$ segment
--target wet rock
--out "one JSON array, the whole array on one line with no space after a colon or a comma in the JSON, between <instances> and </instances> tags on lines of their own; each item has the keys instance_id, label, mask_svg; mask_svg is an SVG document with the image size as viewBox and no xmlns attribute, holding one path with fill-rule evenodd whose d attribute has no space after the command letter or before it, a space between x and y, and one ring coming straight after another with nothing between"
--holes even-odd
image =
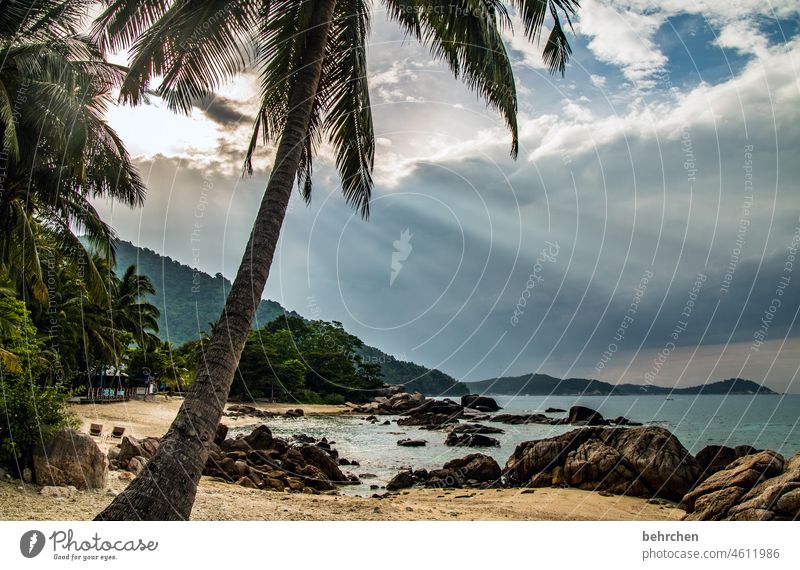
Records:
<instances>
[{"instance_id":1,"label":"wet rock","mask_svg":"<svg viewBox=\"0 0 800 570\"><path fill-rule=\"evenodd\" d=\"M469 394L461 396L461 406L465 408L469 408L483 412L496 412L502 409L493 398L474 394Z\"/></svg>"},{"instance_id":2,"label":"wet rock","mask_svg":"<svg viewBox=\"0 0 800 570\"><path fill-rule=\"evenodd\" d=\"M605 425L606 421L600 413L590 408L583 406L573 406L569 409L567 423L574 425L585 425L594 426Z\"/></svg>"},{"instance_id":3,"label":"wet rock","mask_svg":"<svg viewBox=\"0 0 800 570\"><path fill-rule=\"evenodd\" d=\"M482 434L468 433L460 434L452 432L448 434L444 444L448 446L471 447L500 447L500 442L496 439Z\"/></svg>"},{"instance_id":4,"label":"wet rock","mask_svg":"<svg viewBox=\"0 0 800 570\"><path fill-rule=\"evenodd\" d=\"M229 429L227 425L221 423L218 424L213 442L218 446L222 444L226 440Z\"/></svg>"},{"instance_id":5,"label":"wet rock","mask_svg":"<svg viewBox=\"0 0 800 570\"><path fill-rule=\"evenodd\" d=\"M410 447L422 447L427 445L427 440L411 439L403 439L397 441L397 446Z\"/></svg>"},{"instance_id":6,"label":"wet rock","mask_svg":"<svg viewBox=\"0 0 800 570\"><path fill-rule=\"evenodd\" d=\"M457 424L449 428L450 433L465 434L463 433L476 434L503 434L504 430L497 427L473 423L467 423L465 424Z\"/></svg>"},{"instance_id":7,"label":"wet rock","mask_svg":"<svg viewBox=\"0 0 800 570\"><path fill-rule=\"evenodd\" d=\"M695 458L702 468L702 472L701 479L704 479L713 474L724 469L737 459L736 451L732 448L726 446L714 445L709 445L700 450L695 456Z\"/></svg>"},{"instance_id":8,"label":"wet rock","mask_svg":"<svg viewBox=\"0 0 800 570\"><path fill-rule=\"evenodd\" d=\"M392 491L409 488L413 486L418 481L410 470L405 471L401 471L388 482L386 486L387 490Z\"/></svg>"}]
</instances>

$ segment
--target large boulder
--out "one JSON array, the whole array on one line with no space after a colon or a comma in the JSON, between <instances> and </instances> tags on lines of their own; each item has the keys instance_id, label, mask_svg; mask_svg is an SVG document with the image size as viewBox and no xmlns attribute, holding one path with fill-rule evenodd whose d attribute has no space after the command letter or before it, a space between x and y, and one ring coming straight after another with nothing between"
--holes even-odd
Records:
<instances>
[{"instance_id":1,"label":"large boulder","mask_svg":"<svg viewBox=\"0 0 800 570\"><path fill-rule=\"evenodd\" d=\"M262 424L256 427L251 433L244 437L244 439L253 450L264 450L272 448L274 440L273 436L270 430L267 426Z\"/></svg>"},{"instance_id":2,"label":"large boulder","mask_svg":"<svg viewBox=\"0 0 800 570\"><path fill-rule=\"evenodd\" d=\"M574 425L582 425L597 426L604 425L607 423L600 413L590 408L583 406L572 406L568 413L567 423Z\"/></svg>"},{"instance_id":3,"label":"large boulder","mask_svg":"<svg viewBox=\"0 0 800 570\"><path fill-rule=\"evenodd\" d=\"M502 472L500 466L493 458L483 454L476 453L468 455L462 458L449 461L443 467L443 469L455 471L462 480L469 481L475 481L481 483L490 483L498 481L501 477Z\"/></svg>"},{"instance_id":4,"label":"large boulder","mask_svg":"<svg viewBox=\"0 0 800 570\"><path fill-rule=\"evenodd\" d=\"M474 394L469 394L461 396L461 405L465 408L469 408L484 412L496 412L502 409L493 398Z\"/></svg>"},{"instance_id":5,"label":"large boulder","mask_svg":"<svg viewBox=\"0 0 800 570\"><path fill-rule=\"evenodd\" d=\"M450 424L457 423L458 419L448 414L444 414L431 412L424 412L414 415L403 417L397 420L397 426L418 426L427 429L440 429Z\"/></svg>"},{"instance_id":6,"label":"large boulder","mask_svg":"<svg viewBox=\"0 0 800 570\"><path fill-rule=\"evenodd\" d=\"M681 504L687 513L685 520L771 520L778 519L789 520L798 516L798 511L792 508L792 492L800 487L800 454L794 456L787 464L782 456L774 451L768 450L746 455L737 459L725 468L713 474L684 496Z\"/></svg>"},{"instance_id":7,"label":"large boulder","mask_svg":"<svg viewBox=\"0 0 800 570\"><path fill-rule=\"evenodd\" d=\"M732 447L716 445L708 445L699 451L695 456L695 458L701 467L703 471L701 478L707 478L715 473L724 469L738 458L736 452Z\"/></svg>"},{"instance_id":8,"label":"large boulder","mask_svg":"<svg viewBox=\"0 0 800 570\"><path fill-rule=\"evenodd\" d=\"M44 486L73 486L79 489L105 488L108 480L108 459L92 437L64 427L52 437L43 448L36 450L33 455L34 470L37 484Z\"/></svg>"},{"instance_id":9,"label":"large boulder","mask_svg":"<svg viewBox=\"0 0 800 570\"><path fill-rule=\"evenodd\" d=\"M702 470L696 460L667 429L654 426L638 428L606 428L594 427L575 430L556 437L520 443L505 465L504 474L510 485L525 486L547 486L555 484L565 484L583 489L605 491L644 497L660 497L676 501L681 499L695 484Z\"/></svg>"},{"instance_id":10,"label":"large boulder","mask_svg":"<svg viewBox=\"0 0 800 570\"><path fill-rule=\"evenodd\" d=\"M541 424L550 425L556 425L565 423L565 420L553 418L549 418L543 414L536 413L530 414L497 414L491 417L489 421L511 425Z\"/></svg>"},{"instance_id":11,"label":"large boulder","mask_svg":"<svg viewBox=\"0 0 800 570\"><path fill-rule=\"evenodd\" d=\"M313 466L323 473L328 480L332 482L348 482L347 478L340 469L338 465L326 451L315 445L304 445L299 450L305 463Z\"/></svg>"},{"instance_id":12,"label":"large boulder","mask_svg":"<svg viewBox=\"0 0 800 570\"><path fill-rule=\"evenodd\" d=\"M408 488L412 487L417 481L417 479L411 470L404 470L395 475L386 485L387 490L392 491Z\"/></svg>"},{"instance_id":13,"label":"large boulder","mask_svg":"<svg viewBox=\"0 0 800 570\"><path fill-rule=\"evenodd\" d=\"M504 430L498 427L490 426L474 423L466 423L464 424L457 424L450 427L448 431L451 433L464 434L462 433L481 434L503 434Z\"/></svg>"}]
</instances>

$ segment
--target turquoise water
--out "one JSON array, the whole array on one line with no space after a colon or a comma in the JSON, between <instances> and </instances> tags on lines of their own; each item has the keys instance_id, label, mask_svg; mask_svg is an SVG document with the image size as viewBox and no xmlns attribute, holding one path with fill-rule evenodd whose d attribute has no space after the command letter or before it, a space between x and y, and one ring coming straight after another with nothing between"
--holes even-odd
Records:
<instances>
[{"instance_id":1,"label":"turquoise water","mask_svg":"<svg viewBox=\"0 0 800 570\"><path fill-rule=\"evenodd\" d=\"M583 396L500 396L495 398L506 412L540 412L549 407L566 409L575 404L584 405L597 410L609 419L620 415L647 424L660 425L672 431L693 454L708 444L737 445L747 444L759 448L770 448L789 457L800 450L800 395L785 396L675 396L670 400L660 396ZM309 416L294 419L276 418L267 422L275 435L286 437L301 433L334 441L340 456L361 463L359 467L342 466L343 471L351 471L362 478L363 485L342 488L343 493L367 495L376 491L369 489L370 484L384 485L401 468L440 468L446 461L477 451L493 456L502 467L519 442L550 437L569 431L575 427L540 425L512 426L493 424L505 430L504 434L492 435L501 442L500 448L468 449L444 446L445 433L398 426L393 416L381 416L379 420L391 419L391 425L374 425L354 416ZM405 438L426 439L427 447L411 448L396 446L397 440ZM376 478L366 478L363 474L374 474ZM250 431L242 428L231 432ZM564 414L551 414L558 418Z\"/></svg>"}]
</instances>

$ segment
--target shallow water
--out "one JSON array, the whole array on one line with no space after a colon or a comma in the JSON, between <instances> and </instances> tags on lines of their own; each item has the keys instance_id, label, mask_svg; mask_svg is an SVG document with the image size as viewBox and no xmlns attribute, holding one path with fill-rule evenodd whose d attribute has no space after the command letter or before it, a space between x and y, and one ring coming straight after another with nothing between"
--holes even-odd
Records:
<instances>
[{"instance_id":1,"label":"shallow water","mask_svg":"<svg viewBox=\"0 0 800 570\"><path fill-rule=\"evenodd\" d=\"M549 407L567 409L573 405L580 404L597 410L608 419L621 415L633 420L667 427L693 454L708 444L736 445L747 444L759 448L770 448L790 457L800 449L800 395L778 396L708 396L673 396L671 400L660 396L518 396L499 396L495 398L507 413L540 412ZM502 467L519 442L550 437L575 429L571 426L525 425L515 426L492 424L505 430L504 434L491 435L502 443L499 448L453 448L444 445L446 433L396 425L394 416L379 416L379 421L390 420L390 425L371 424L357 416L307 416L293 419L275 418L267 422L275 435L285 437L302 433L318 438L328 437L342 457L360 462L360 467L342 466L343 471L353 471L363 480L361 485L341 488L342 493L367 495L371 493L370 484L383 485L403 467L436 469L451 459L475 452L485 453L494 457ZM427 447L410 448L398 446L396 441L403 438L426 439ZM232 434L247 432L248 428L232 429ZM374 474L376 478L366 478L363 474ZM565 414L551 414L559 418Z\"/></svg>"}]
</instances>

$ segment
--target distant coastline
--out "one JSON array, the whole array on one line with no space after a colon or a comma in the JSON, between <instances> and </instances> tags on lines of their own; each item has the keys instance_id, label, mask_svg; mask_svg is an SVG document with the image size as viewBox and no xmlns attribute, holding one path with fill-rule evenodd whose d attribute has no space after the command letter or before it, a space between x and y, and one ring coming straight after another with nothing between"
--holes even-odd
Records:
<instances>
[{"instance_id":1,"label":"distant coastline","mask_svg":"<svg viewBox=\"0 0 800 570\"><path fill-rule=\"evenodd\" d=\"M633 395L637 396L702 395L781 395L776 392L751 380L735 378L713 382L708 384L677 388L652 385L626 384L613 384L599 380L575 378L561 379L543 374L531 374L515 377L504 377L464 383L470 392L489 395L564 396L574 396Z\"/></svg>"}]
</instances>

